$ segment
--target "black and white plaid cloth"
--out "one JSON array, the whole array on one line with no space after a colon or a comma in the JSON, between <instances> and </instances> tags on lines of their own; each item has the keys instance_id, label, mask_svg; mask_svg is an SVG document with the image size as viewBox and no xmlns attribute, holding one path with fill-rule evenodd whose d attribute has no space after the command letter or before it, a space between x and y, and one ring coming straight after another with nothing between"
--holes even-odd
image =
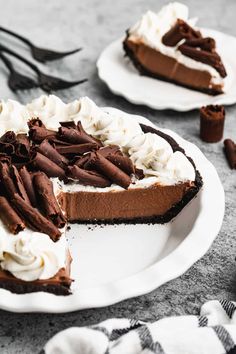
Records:
<instances>
[{"instance_id":1,"label":"black and white plaid cloth","mask_svg":"<svg viewBox=\"0 0 236 354\"><path fill-rule=\"evenodd\" d=\"M93 326L87 327L72 327L60 332L47 342L43 352L46 354L154 354L236 354L236 303L225 300L221 301L209 301L202 306L200 316L193 316L193 315L164 318L153 323L146 323L138 320L122 319L110 319Z\"/></svg>"}]
</instances>

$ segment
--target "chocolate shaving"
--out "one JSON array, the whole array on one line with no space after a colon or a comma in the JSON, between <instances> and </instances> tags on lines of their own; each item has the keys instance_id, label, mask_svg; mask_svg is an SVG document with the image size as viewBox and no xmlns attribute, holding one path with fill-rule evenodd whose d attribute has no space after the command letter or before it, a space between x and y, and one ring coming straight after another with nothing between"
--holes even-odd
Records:
<instances>
[{"instance_id":1,"label":"chocolate shaving","mask_svg":"<svg viewBox=\"0 0 236 354\"><path fill-rule=\"evenodd\" d=\"M32 152L31 155L31 165L36 168L46 173L48 177L55 177L64 178L65 176L65 171L60 167L52 161L45 156L38 152Z\"/></svg>"},{"instance_id":2,"label":"chocolate shaving","mask_svg":"<svg viewBox=\"0 0 236 354\"><path fill-rule=\"evenodd\" d=\"M48 141L48 140L45 139L37 148L37 152L38 151L56 164L63 169L68 165L68 159L60 154Z\"/></svg>"},{"instance_id":3,"label":"chocolate shaving","mask_svg":"<svg viewBox=\"0 0 236 354\"><path fill-rule=\"evenodd\" d=\"M209 51L211 52L216 48L216 44L214 39L210 37L205 37L207 38L202 38L190 39L185 41L184 44L191 47L197 47L202 49L203 50Z\"/></svg>"},{"instance_id":4,"label":"chocolate shaving","mask_svg":"<svg viewBox=\"0 0 236 354\"><path fill-rule=\"evenodd\" d=\"M32 206L35 207L37 206L37 201L35 192L32 179L32 175L27 169L24 165L19 171L20 176L29 199Z\"/></svg>"},{"instance_id":5,"label":"chocolate shaving","mask_svg":"<svg viewBox=\"0 0 236 354\"><path fill-rule=\"evenodd\" d=\"M202 37L200 32L195 30L184 21L180 19L177 19L177 21L175 25L163 36L162 41L164 45L169 46L175 46L183 39L193 39L197 38L197 39Z\"/></svg>"},{"instance_id":6,"label":"chocolate shaving","mask_svg":"<svg viewBox=\"0 0 236 354\"><path fill-rule=\"evenodd\" d=\"M12 207L8 201L4 196L0 196L0 217L3 223L8 229L11 233L16 234L25 229L25 225L23 221Z\"/></svg>"},{"instance_id":7,"label":"chocolate shaving","mask_svg":"<svg viewBox=\"0 0 236 354\"><path fill-rule=\"evenodd\" d=\"M225 154L227 158L229 164L231 168L232 169L236 169L236 144L230 139L225 139L224 142L224 148Z\"/></svg>"},{"instance_id":8,"label":"chocolate shaving","mask_svg":"<svg viewBox=\"0 0 236 354\"><path fill-rule=\"evenodd\" d=\"M15 149L15 153L18 157L27 158L29 154L30 146L30 142L26 134L19 134L16 136Z\"/></svg>"},{"instance_id":9,"label":"chocolate shaving","mask_svg":"<svg viewBox=\"0 0 236 354\"><path fill-rule=\"evenodd\" d=\"M42 126L40 126L36 125L31 128L30 128L29 132L29 136L32 141L37 143L41 143L44 139L49 139L57 136L57 132L50 130L49 130Z\"/></svg>"},{"instance_id":10,"label":"chocolate shaving","mask_svg":"<svg viewBox=\"0 0 236 354\"><path fill-rule=\"evenodd\" d=\"M183 54L197 61L202 62L211 66L215 68L223 78L227 75L226 71L219 55L216 53L209 52L205 50L199 50L199 49L182 44L178 48L182 54Z\"/></svg>"},{"instance_id":11,"label":"chocolate shaving","mask_svg":"<svg viewBox=\"0 0 236 354\"><path fill-rule=\"evenodd\" d=\"M56 226L60 228L65 226L66 221L64 216L63 215L56 199L54 195L52 182L50 180L46 175L46 174L42 172L37 172L34 176L33 182L39 197L40 205L41 206L46 217L50 219Z\"/></svg>"},{"instance_id":12,"label":"chocolate shaving","mask_svg":"<svg viewBox=\"0 0 236 354\"><path fill-rule=\"evenodd\" d=\"M80 144L64 146L57 146L56 148L57 152L63 155L66 154L72 154L77 155L86 153L97 149L98 147L98 145L94 143L86 143L84 144Z\"/></svg>"},{"instance_id":13,"label":"chocolate shaving","mask_svg":"<svg viewBox=\"0 0 236 354\"><path fill-rule=\"evenodd\" d=\"M107 158L107 159L123 171L128 175L134 174L135 173L135 169L133 164L131 160L131 159L126 156L114 155L109 155Z\"/></svg>"},{"instance_id":14,"label":"chocolate shaving","mask_svg":"<svg viewBox=\"0 0 236 354\"><path fill-rule=\"evenodd\" d=\"M12 200L13 205L29 227L40 232L48 234L53 241L57 241L60 237L61 233L55 225L41 214L36 208L34 208L26 203L19 195L15 194L13 199Z\"/></svg>"},{"instance_id":15,"label":"chocolate shaving","mask_svg":"<svg viewBox=\"0 0 236 354\"><path fill-rule=\"evenodd\" d=\"M125 173L115 165L98 153L96 152L95 152L91 154L91 163L93 167L113 182L117 184L126 189L128 188L131 182L131 178Z\"/></svg>"},{"instance_id":16,"label":"chocolate shaving","mask_svg":"<svg viewBox=\"0 0 236 354\"><path fill-rule=\"evenodd\" d=\"M95 171L86 171L75 165L73 166L69 166L67 170L67 176L75 180L78 180L80 184L85 185L89 185L91 186L103 188L108 187L111 185L111 181L99 173Z\"/></svg>"}]
</instances>

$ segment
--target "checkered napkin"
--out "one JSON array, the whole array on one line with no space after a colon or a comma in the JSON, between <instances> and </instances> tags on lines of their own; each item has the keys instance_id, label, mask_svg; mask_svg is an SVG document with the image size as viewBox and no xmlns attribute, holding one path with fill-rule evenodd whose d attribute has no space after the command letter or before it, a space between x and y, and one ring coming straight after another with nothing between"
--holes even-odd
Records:
<instances>
[{"instance_id":1,"label":"checkered napkin","mask_svg":"<svg viewBox=\"0 0 236 354\"><path fill-rule=\"evenodd\" d=\"M164 318L153 323L146 323L138 320L120 319L110 319L93 326L87 327L73 327L62 331L57 334L46 344L42 353L49 354L154 354L222 354L226 353L231 354L236 354L236 303L224 300L225 301L209 301L202 306L200 316L181 316Z\"/></svg>"}]
</instances>

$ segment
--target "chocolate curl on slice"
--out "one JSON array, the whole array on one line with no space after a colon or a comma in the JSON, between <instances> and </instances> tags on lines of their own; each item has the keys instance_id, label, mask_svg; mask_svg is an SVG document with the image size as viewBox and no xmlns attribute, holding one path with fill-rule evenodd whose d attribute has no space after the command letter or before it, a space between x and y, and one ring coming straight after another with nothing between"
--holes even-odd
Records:
<instances>
[{"instance_id":1,"label":"chocolate curl on slice","mask_svg":"<svg viewBox=\"0 0 236 354\"><path fill-rule=\"evenodd\" d=\"M231 168L232 169L236 169L236 144L230 139L225 139L224 142L224 148L225 154L227 158L229 164Z\"/></svg>"},{"instance_id":2,"label":"chocolate curl on slice","mask_svg":"<svg viewBox=\"0 0 236 354\"><path fill-rule=\"evenodd\" d=\"M42 209L46 217L52 221L56 226L60 228L65 226L66 221L64 216L63 215L56 199L54 195L52 182L50 180L46 175L46 174L42 172L37 172L39 173L35 173L33 181L35 187L38 195L39 196L40 206L42 206Z\"/></svg>"},{"instance_id":3,"label":"chocolate curl on slice","mask_svg":"<svg viewBox=\"0 0 236 354\"><path fill-rule=\"evenodd\" d=\"M1 143L14 144L16 139L16 134L12 131L8 131L0 137L0 141Z\"/></svg>"},{"instance_id":4,"label":"chocolate curl on slice","mask_svg":"<svg viewBox=\"0 0 236 354\"><path fill-rule=\"evenodd\" d=\"M60 167L52 161L45 156L38 152L32 152L31 155L31 165L39 170L40 170L46 173L48 177L58 177L62 179L65 177L65 171Z\"/></svg>"},{"instance_id":5,"label":"chocolate curl on slice","mask_svg":"<svg viewBox=\"0 0 236 354\"><path fill-rule=\"evenodd\" d=\"M191 47L197 47L207 51L211 52L216 48L216 44L214 39L210 37L205 37L207 38L202 38L190 39L185 41L184 44Z\"/></svg>"},{"instance_id":6,"label":"chocolate curl on slice","mask_svg":"<svg viewBox=\"0 0 236 354\"><path fill-rule=\"evenodd\" d=\"M56 148L57 152L63 155L66 154L72 154L76 155L83 154L90 151L95 150L98 148L98 145L94 143L85 143L85 144L62 146L59 147L58 145Z\"/></svg>"},{"instance_id":7,"label":"chocolate curl on slice","mask_svg":"<svg viewBox=\"0 0 236 354\"><path fill-rule=\"evenodd\" d=\"M14 206L22 217L27 225L37 231L48 234L53 241L57 241L60 237L61 233L55 225L41 214L36 208L34 208L26 203L19 195L15 194L13 200L12 198L12 202Z\"/></svg>"},{"instance_id":8,"label":"chocolate curl on slice","mask_svg":"<svg viewBox=\"0 0 236 354\"><path fill-rule=\"evenodd\" d=\"M133 164L131 160L126 156L113 155L109 155L107 158L107 159L123 171L128 175L134 174L135 173L135 169Z\"/></svg>"},{"instance_id":9,"label":"chocolate curl on slice","mask_svg":"<svg viewBox=\"0 0 236 354\"><path fill-rule=\"evenodd\" d=\"M95 143L99 146L102 147L103 145L101 141L97 139L86 133L84 129L83 128L81 121L78 121L77 124L77 129L80 133L82 137L83 136L84 139L88 139L88 142Z\"/></svg>"},{"instance_id":10,"label":"chocolate curl on slice","mask_svg":"<svg viewBox=\"0 0 236 354\"><path fill-rule=\"evenodd\" d=\"M143 179L145 177L144 173L142 169L139 169L135 167L135 177L139 180Z\"/></svg>"},{"instance_id":11,"label":"chocolate curl on slice","mask_svg":"<svg viewBox=\"0 0 236 354\"><path fill-rule=\"evenodd\" d=\"M96 152L95 152L91 154L92 163L91 161L93 167L113 182L117 184L126 189L128 188L131 182L131 178L119 168L116 166L111 162L98 153Z\"/></svg>"},{"instance_id":12,"label":"chocolate curl on slice","mask_svg":"<svg viewBox=\"0 0 236 354\"><path fill-rule=\"evenodd\" d=\"M70 128L77 129L77 127L74 121L67 121L65 122L60 122L60 124L63 128L64 127Z\"/></svg>"},{"instance_id":13,"label":"chocolate curl on slice","mask_svg":"<svg viewBox=\"0 0 236 354\"><path fill-rule=\"evenodd\" d=\"M28 126L31 130L31 128L36 126L40 127L44 127L45 129L45 126L42 121L38 118L34 118L28 121Z\"/></svg>"},{"instance_id":14,"label":"chocolate curl on slice","mask_svg":"<svg viewBox=\"0 0 236 354\"><path fill-rule=\"evenodd\" d=\"M29 172L25 166L23 166L19 171L20 176L29 199L32 206L35 207L37 206L37 200L33 184L32 177L33 177L31 173Z\"/></svg>"},{"instance_id":15,"label":"chocolate curl on slice","mask_svg":"<svg viewBox=\"0 0 236 354\"><path fill-rule=\"evenodd\" d=\"M4 153L0 153L0 162L6 163L9 164L11 163L11 157L8 155Z\"/></svg>"},{"instance_id":16,"label":"chocolate curl on slice","mask_svg":"<svg viewBox=\"0 0 236 354\"><path fill-rule=\"evenodd\" d=\"M29 134L29 138L34 142L39 143L43 141L45 139L49 139L55 137L56 137L57 132L50 130L49 130L42 126L42 127L36 125L31 128L30 127Z\"/></svg>"},{"instance_id":17,"label":"chocolate curl on slice","mask_svg":"<svg viewBox=\"0 0 236 354\"><path fill-rule=\"evenodd\" d=\"M177 19L177 21L175 25L163 36L162 41L164 45L169 46L175 46L183 39L188 39L201 38L201 34L200 32L195 30L184 21L180 19Z\"/></svg>"},{"instance_id":18,"label":"chocolate curl on slice","mask_svg":"<svg viewBox=\"0 0 236 354\"><path fill-rule=\"evenodd\" d=\"M28 157L30 148L30 142L26 134L19 134L16 136L15 149L15 153L18 157L22 157L24 158Z\"/></svg>"},{"instance_id":19,"label":"chocolate curl on slice","mask_svg":"<svg viewBox=\"0 0 236 354\"><path fill-rule=\"evenodd\" d=\"M199 49L182 44L178 48L182 54L183 54L197 61L202 62L211 66L215 68L223 78L227 75L226 71L220 57L217 53L214 52L214 53L203 50L199 50Z\"/></svg>"},{"instance_id":20,"label":"chocolate curl on slice","mask_svg":"<svg viewBox=\"0 0 236 354\"><path fill-rule=\"evenodd\" d=\"M26 203L30 205L30 200L24 186L23 182L19 173L17 169L13 164L10 168L11 176L16 187L18 194L23 198Z\"/></svg>"},{"instance_id":21,"label":"chocolate curl on slice","mask_svg":"<svg viewBox=\"0 0 236 354\"><path fill-rule=\"evenodd\" d=\"M0 197L0 217L3 223L8 229L11 233L16 234L25 229L25 225L23 221L18 215L14 209L13 209L8 201L5 197L1 196Z\"/></svg>"},{"instance_id":22,"label":"chocolate curl on slice","mask_svg":"<svg viewBox=\"0 0 236 354\"><path fill-rule=\"evenodd\" d=\"M51 137L47 140L54 146L55 149L58 145L59 147L62 146L67 146L71 145L71 143L61 140L57 139L57 137Z\"/></svg>"},{"instance_id":23,"label":"chocolate curl on slice","mask_svg":"<svg viewBox=\"0 0 236 354\"><path fill-rule=\"evenodd\" d=\"M71 178L71 179L78 180L79 183L83 185L88 185L90 186L103 188L108 187L111 185L111 181L99 173L95 171L86 171L82 169L75 165L73 166L69 166L67 169L67 176Z\"/></svg>"},{"instance_id":24,"label":"chocolate curl on slice","mask_svg":"<svg viewBox=\"0 0 236 354\"><path fill-rule=\"evenodd\" d=\"M85 168L85 169L87 168L86 165L90 160L91 158L90 159L90 154L87 154L81 157L76 160L75 159L74 165L75 165L81 168Z\"/></svg>"},{"instance_id":25,"label":"chocolate curl on slice","mask_svg":"<svg viewBox=\"0 0 236 354\"><path fill-rule=\"evenodd\" d=\"M118 155L123 156L123 153L121 151L119 146L117 145L111 145L107 146L100 148L98 152L102 155L102 156L107 158L110 155Z\"/></svg>"},{"instance_id":26,"label":"chocolate curl on slice","mask_svg":"<svg viewBox=\"0 0 236 354\"><path fill-rule=\"evenodd\" d=\"M68 165L68 159L61 155L48 141L48 140L45 139L37 148L37 152L38 151L56 164L63 169Z\"/></svg>"}]
</instances>

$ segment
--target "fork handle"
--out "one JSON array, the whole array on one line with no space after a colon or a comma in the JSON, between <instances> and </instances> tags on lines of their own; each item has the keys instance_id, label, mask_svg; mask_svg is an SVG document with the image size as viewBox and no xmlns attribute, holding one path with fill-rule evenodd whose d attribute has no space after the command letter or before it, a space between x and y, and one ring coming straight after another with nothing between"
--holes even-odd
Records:
<instances>
[{"instance_id":1,"label":"fork handle","mask_svg":"<svg viewBox=\"0 0 236 354\"><path fill-rule=\"evenodd\" d=\"M31 67L32 70L35 71L37 75L40 75L40 71L37 66L17 53L14 51L13 51L2 45L0 45L0 51L3 51L15 57L21 61L23 62L30 67Z\"/></svg>"},{"instance_id":2,"label":"fork handle","mask_svg":"<svg viewBox=\"0 0 236 354\"><path fill-rule=\"evenodd\" d=\"M4 55L0 52L0 57L8 69L10 73L11 73L15 72L14 68L10 60Z\"/></svg>"},{"instance_id":3,"label":"fork handle","mask_svg":"<svg viewBox=\"0 0 236 354\"><path fill-rule=\"evenodd\" d=\"M0 27L0 31L4 32L11 35L12 36L16 37L17 38L29 46L32 47L32 45L31 41L24 37L12 31L1 26Z\"/></svg>"}]
</instances>

